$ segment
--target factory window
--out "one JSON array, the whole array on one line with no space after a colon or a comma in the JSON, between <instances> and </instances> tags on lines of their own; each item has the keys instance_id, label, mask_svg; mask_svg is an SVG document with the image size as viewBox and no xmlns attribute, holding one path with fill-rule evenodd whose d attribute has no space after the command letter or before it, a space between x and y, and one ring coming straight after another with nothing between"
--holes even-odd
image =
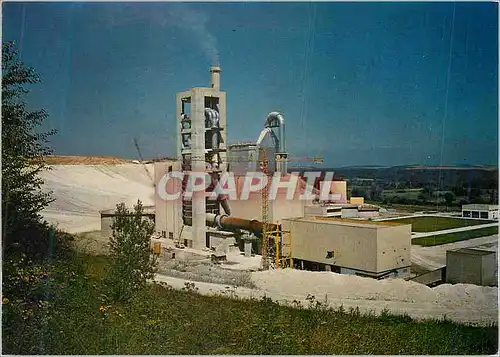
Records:
<instances>
[{"instance_id":1,"label":"factory window","mask_svg":"<svg viewBox=\"0 0 500 357\"><path fill-rule=\"evenodd\" d=\"M329 259L334 258L334 251L327 251L326 259Z\"/></svg>"},{"instance_id":2,"label":"factory window","mask_svg":"<svg viewBox=\"0 0 500 357\"><path fill-rule=\"evenodd\" d=\"M488 219L488 212L480 212L480 218L484 219Z\"/></svg>"},{"instance_id":3,"label":"factory window","mask_svg":"<svg viewBox=\"0 0 500 357\"><path fill-rule=\"evenodd\" d=\"M472 211L472 218L479 218L479 212L477 211Z\"/></svg>"},{"instance_id":4,"label":"factory window","mask_svg":"<svg viewBox=\"0 0 500 357\"><path fill-rule=\"evenodd\" d=\"M336 209L327 209L327 213L330 213L341 212L342 209L340 208Z\"/></svg>"},{"instance_id":5,"label":"factory window","mask_svg":"<svg viewBox=\"0 0 500 357\"><path fill-rule=\"evenodd\" d=\"M463 211L463 217L471 217L471 212L469 211Z\"/></svg>"}]
</instances>

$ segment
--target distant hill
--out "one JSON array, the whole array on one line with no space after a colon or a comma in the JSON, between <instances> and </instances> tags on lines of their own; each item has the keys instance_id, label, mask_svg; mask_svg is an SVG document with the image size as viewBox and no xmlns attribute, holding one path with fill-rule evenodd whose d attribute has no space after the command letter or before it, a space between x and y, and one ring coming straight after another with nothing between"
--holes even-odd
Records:
<instances>
[{"instance_id":1,"label":"distant hill","mask_svg":"<svg viewBox=\"0 0 500 357\"><path fill-rule=\"evenodd\" d=\"M498 167L494 166L471 165L467 165L445 166L426 166L421 165L417 166L410 166L406 167L406 169L413 170L478 170L493 171L498 170Z\"/></svg>"},{"instance_id":2,"label":"distant hill","mask_svg":"<svg viewBox=\"0 0 500 357\"><path fill-rule=\"evenodd\" d=\"M393 168L390 166L372 165L353 165L349 166L344 166L337 168L340 169L384 169Z\"/></svg>"},{"instance_id":3,"label":"distant hill","mask_svg":"<svg viewBox=\"0 0 500 357\"><path fill-rule=\"evenodd\" d=\"M322 171L335 172L335 175L344 177L350 180L373 180L383 185L388 185L391 183L400 183L405 182L416 187L422 187L425 185L438 185L442 188L467 187L471 187L485 189L496 189L498 186L498 167L494 166L482 166L478 165L474 166L437 166L409 165L407 166L381 167L379 166L356 166L336 168L322 168Z\"/></svg>"},{"instance_id":4,"label":"distant hill","mask_svg":"<svg viewBox=\"0 0 500 357\"><path fill-rule=\"evenodd\" d=\"M45 156L45 162L49 165L91 165L120 164L131 163L133 160L109 156L73 156L55 155Z\"/></svg>"},{"instance_id":5,"label":"distant hill","mask_svg":"<svg viewBox=\"0 0 500 357\"><path fill-rule=\"evenodd\" d=\"M65 155L50 155L45 157L46 164L51 165L112 165L132 163L136 163L141 160L133 159L129 159L110 156L87 156ZM141 163L145 164L162 161L176 161L176 158L170 157L159 157L151 159L146 159Z\"/></svg>"}]
</instances>

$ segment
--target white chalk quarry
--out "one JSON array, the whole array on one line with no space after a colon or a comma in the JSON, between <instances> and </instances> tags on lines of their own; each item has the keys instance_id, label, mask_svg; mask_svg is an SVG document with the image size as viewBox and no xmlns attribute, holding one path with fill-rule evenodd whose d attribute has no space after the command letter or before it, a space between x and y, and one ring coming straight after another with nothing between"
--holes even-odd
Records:
<instances>
[{"instance_id":1,"label":"white chalk quarry","mask_svg":"<svg viewBox=\"0 0 500 357\"><path fill-rule=\"evenodd\" d=\"M130 209L140 199L144 205L154 205L154 190L153 185L143 165L125 164L119 165L56 165L50 166L50 170L42 172L41 177L44 181L43 190L53 192L53 196L56 200L47 207L42 214L48 222L57 224L60 228L72 233L77 233L96 230L100 230L100 210L113 209L117 203L124 202ZM145 166L152 174L154 165L149 164Z\"/></svg>"}]
</instances>

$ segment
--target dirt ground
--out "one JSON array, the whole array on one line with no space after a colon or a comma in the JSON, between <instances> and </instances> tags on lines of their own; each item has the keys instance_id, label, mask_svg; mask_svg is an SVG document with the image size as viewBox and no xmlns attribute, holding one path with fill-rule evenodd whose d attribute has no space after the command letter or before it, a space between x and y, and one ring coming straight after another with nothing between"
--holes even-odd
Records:
<instances>
[{"instance_id":1,"label":"dirt ground","mask_svg":"<svg viewBox=\"0 0 500 357\"><path fill-rule=\"evenodd\" d=\"M90 165L113 164L123 164L132 162L133 161L116 157L106 156L68 156L52 155L45 158L45 162L49 165Z\"/></svg>"}]
</instances>

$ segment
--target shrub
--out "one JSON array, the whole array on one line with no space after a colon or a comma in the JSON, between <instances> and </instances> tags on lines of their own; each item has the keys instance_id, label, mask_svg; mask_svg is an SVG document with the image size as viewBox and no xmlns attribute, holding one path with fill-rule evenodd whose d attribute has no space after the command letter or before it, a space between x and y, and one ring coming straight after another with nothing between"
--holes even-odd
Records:
<instances>
[{"instance_id":1,"label":"shrub","mask_svg":"<svg viewBox=\"0 0 500 357\"><path fill-rule=\"evenodd\" d=\"M118 204L112 228L113 232L109 242L111 261L111 265L106 280L111 298L116 301L125 301L130 299L134 293L144 287L147 280L153 277L156 264L156 259L151 250L150 239L154 231L154 224L148 219L143 217L143 204L139 201L134 207L134 212L129 212L124 203Z\"/></svg>"},{"instance_id":2,"label":"shrub","mask_svg":"<svg viewBox=\"0 0 500 357\"><path fill-rule=\"evenodd\" d=\"M48 146L48 138L57 131L40 132L40 128L48 115L44 110L31 111L26 102L26 96L31 85L40 82L40 78L34 69L26 66L20 61L18 52L14 43L8 42L2 44L2 245L4 256L20 252L25 253L30 256L47 250L49 240L42 237L48 233L48 225L43 222L40 212L53 200L50 194L42 191L41 186L43 182L38 174L47 168L44 161L44 157L52 153L52 149Z\"/></svg>"}]
</instances>

